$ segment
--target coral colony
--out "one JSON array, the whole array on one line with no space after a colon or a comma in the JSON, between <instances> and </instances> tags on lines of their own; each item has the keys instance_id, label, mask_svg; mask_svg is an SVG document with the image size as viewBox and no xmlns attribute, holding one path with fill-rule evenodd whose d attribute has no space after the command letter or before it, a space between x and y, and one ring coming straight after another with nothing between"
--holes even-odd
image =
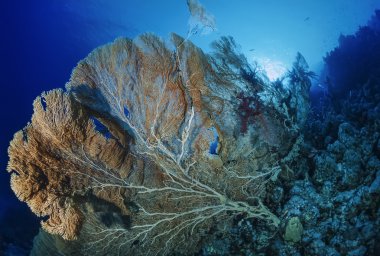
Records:
<instances>
[{"instance_id":1,"label":"coral colony","mask_svg":"<svg viewBox=\"0 0 380 256\"><path fill-rule=\"evenodd\" d=\"M32 121L24 130L16 134L9 150L10 158L8 170L18 170L12 176L12 188L21 200L27 202L35 214L48 217L42 223L43 230L51 234L56 234L67 240L73 240L71 247L60 248L66 254L75 251L87 255L95 253L141 255L197 252L200 242L211 228L229 228L236 216L257 219L276 228L281 220L265 206L263 200L267 182L276 180L280 171L297 152L297 146L302 140L302 135L298 132L305 119L297 109L301 109L300 102L292 99L293 94L279 92L285 88L273 88L253 73L243 55L236 53L233 38L223 38L215 44L215 55L207 55L192 44L175 35L171 36L173 48L153 35L145 34L133 40L121 39L95 50L75 68L65 91L58 89L43 94L35 100ZM308 90L310 82L307 77L301 77L292 86ZM95 128L94 118L112 134L108 138ZM216 132L218 139L214 154L210 154L210 146L214 141L213 128ZM46 246L38 243L34 246Z\"/></svg>"}]
</instances>

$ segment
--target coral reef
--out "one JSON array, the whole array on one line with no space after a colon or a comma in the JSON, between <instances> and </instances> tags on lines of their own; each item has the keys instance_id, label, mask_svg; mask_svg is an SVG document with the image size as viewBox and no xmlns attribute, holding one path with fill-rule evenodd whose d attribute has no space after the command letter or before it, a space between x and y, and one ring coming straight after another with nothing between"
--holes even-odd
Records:
<instances>
[{"instance_id":1,"label":"coral reef","mask_svg":"<svg viewBox=\"0 0 380 256\"><path fill-rule=\"evenodd\" d=\"M380 12L378 10L368 26L360 28L355 35L342 38L339 46L326 56L325 62L328 73L328 89L321 98L312 99L315 104L311 106L312 110L306 120L301 108L297 114L296 108L289 111L294 119L297 115L306 122L302 133L305 139L292 147L297 154L289 154L289 160L276 181L268 184L265 202L281 220L279 228L275 234L267 232L264 226L254 220L244 220L236 221L230 231L230 237L218 232L201 250L200 255L343 255L378 255L380 240L380 167L379 98L380 92L378 55L379 37ZM293 69L287 75L289 80L295 82L304 75L309 78L314 75L306 71L297 71L297 67L303 67L296 62ZM295 102L296 96L289 100L284 96L285 102ZM296 221L295 230L288 225ZM247 106L248 99L243 102L242 107ZM290 91L282 93L289 96ZM344 60L350 59L349 64ZM275 83L282 84L281 80Z\"/></svg>"},{"instance_id":2,"label":"coral reef","mask_svg":"<svg viewBox=\"0 0 380 256\"><path fill-rule=\"evenodd\" d=\"M96 49L75 68L65 90L59 89L44 93L34 101L34 115L28 126L15 135L10 147L8 171L12 173L11 186L19 199L26 202L34 213L43 217L41 234L35 239L32 255L55 255L59 252L65 255L126 255L176 255L197 253L212 237L208 234L226 232L233 227L237 219L258 221L266 234L275 233L281 221L264 202L271 193L269 184L276 181L281 170L288 169L291 161L298 155L302 137L299 130L303 125L307 99L310 82L307 78L297 81L290 88L298 88L297 94L291 93L291 89L266 83L256 74L243 55L236 51L234 39L225 37L214 44L215 52L209 56L187 41L173 34L171 46L149 33L132 40L122 39ZM241 109L245 99L255 98L256 109L251 111L252 105L246 107L247 111L242 113ZM214 148L211 155L210 146L215 143ZM301 106L303 113L296 112Z\"/></svg>"},{"instance_id":3,"label":"coral reef","mask_svg":"<svg viewBox=\"0 0 380 256\"><path fill-rule=\"evenodd\" d=\"M304 141L299 148L299 154L292 159L279 175L277 181L269 184L267 188L270 192L267 196L265 201L281 219L281 224L276 234L270 233L261 224L251 220L243 220L235 224L230 231L233 235L226 238L217 233L212 241L203 248L201 255L332 255L376 255L379 249L380 211L380 153L379 149L380 133L375 131L371 123L367 123L363 128L358 128L344 120L341 124L333 124L338 126L338 133L335 140L331 137L324 143L328 145L323 149L316 149L310 141ZM223 249L216 251L218 247L218 237L223 240ZM288 225L292 222L297 222L293 231ZM337 119L324 121L331 122Z\"/></svg>"},{"instance_id":4,"label":"coral reef","mask_svg":"<svg viewBox=\"0 0 380 256\"><path fill-rule=\"evenodd\" d=\"M378 11L369 24L353 36L342 38L339 46L326 56L327 89L322 97L311 101L319 103L309 106L309 91L314 73L309 71L307 63L301 54L297 54L293 67L285 77L274 82L268 82L238 49L232 37L224 37L213 43L214 53L205 54L190 42L175 35L168 44L150 33L132 40L122 39L96 49L75 68L65 90L59 89L44 93L35 100L32 121L21 131L16 133L9 149L10 160L7 170L12 173L12 187L19 199L26 202L34 213L42 217L42 229L34 241L33 255L126 255L375 255L379 251L380 209L380 84L378 55L380 15ZM344 66L349 57L353 61Z\"/></svg>"}]
</instances>

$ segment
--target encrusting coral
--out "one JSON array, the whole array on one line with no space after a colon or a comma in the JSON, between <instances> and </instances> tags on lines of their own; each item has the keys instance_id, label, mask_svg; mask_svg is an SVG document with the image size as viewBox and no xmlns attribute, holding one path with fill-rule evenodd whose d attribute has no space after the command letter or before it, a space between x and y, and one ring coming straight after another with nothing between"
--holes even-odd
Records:
<instances>
[{"instance_id":1,"label":"encrusting coral","mask_svg":"<svg viewBox=\"0 0 380 256\"><path fill-rule=\"evenodd\" d=\"M69 255L116 254L147 255L190 254L198 251L207 232L223 221L227 227L238 214L246 218L256 218L276 227L280 221L264 204L267 182L274 180L286 163L289 154L295 154L293 147L300 135L298 130L302 124L295 116L298 102L290 100L291 94L281 94L287 89L275 87L257 76L244 57L233 49L235 45L232 38L223 38L215 45L215 54L207 55L188 41L173 34L171 46L149 33L132 40L119 39L94 51L75 68L65 91L57 89L43 94L35 100L32 120L24 130L17 133L10 145L8 171L12 173L12 187L19 199L28 203L32 211L39 216L46 216L47 220L42 222L43 229L51 234L58 234L69 242L42 232L36 240L32 254L37 254L43 250L53 255L56 250ZM243 117L241 101L252 98L257 106L246 106L244 115L255 114L250 119ZM214 142L215 132L218 137L215 153L210 154L210 144ZM106 132L98 130L97 122L106 127Z\"/></svg>"}]
</instances>

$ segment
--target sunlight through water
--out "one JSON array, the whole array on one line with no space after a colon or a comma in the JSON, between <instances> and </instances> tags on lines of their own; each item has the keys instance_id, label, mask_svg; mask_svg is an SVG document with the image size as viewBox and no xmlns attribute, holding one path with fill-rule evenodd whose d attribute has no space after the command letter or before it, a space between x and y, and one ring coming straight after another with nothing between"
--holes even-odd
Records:
<instances>
[{"instance_id":1,"label":"sunlight through water","mask_svg":"<svg viewBox=\"0 0 380 256\"><path fill-rule=\"evenodd\" d=\"M266 57L257 59L259 66L260 71L264 72L266 74L270 81L273 81L279 78L280 78L286 73L287 69L284 63L278 60L274 60Z\"/></svg>"}]
</instances>

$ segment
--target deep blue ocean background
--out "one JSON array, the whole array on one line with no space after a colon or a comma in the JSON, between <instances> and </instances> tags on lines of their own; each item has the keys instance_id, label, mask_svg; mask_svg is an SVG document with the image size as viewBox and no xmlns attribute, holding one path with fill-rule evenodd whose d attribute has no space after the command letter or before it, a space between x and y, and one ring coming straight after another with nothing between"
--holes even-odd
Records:
<instances>
[{"instance_id":1,"label":"deep blue ocean background","mask_svg":"<svg viewBox=\"0 0 380 256\"><path fill-rule=\"evenodd\" d=\"M39 221L24 203L19 202L11 190L9 184L9 176L5 170L8 161L7 148L15 132L23 128L33 115L32 102L41 92L64 86L77 63L96 47L111 41L120 36L134 37L139 34L148 31L167 38L172 31L186 37L189 28L188 21L189 15L185 1L176 0L164 1L123 1L89 0L77 1L39 0L35 1L5 0L0 3L0 98L0 254L6 249L16 255L26 255L31 246L32 240L38 231ZM289 68L298 50L303 54L314 72L321 75L314 82L313 89L315 106L320 108L320 96L324 96L328 86L324 74L323 56L335 75L332 82L339 85L329 91L335 98L344 97L368 76L365 72L380 72L374 70L368 71L372 66L380 67L379 31L380 23L374 19L372 26L378 28L376 35L363 29L360 38L366 38L371 34L371 41L357 40L352 37L338 37L342 34L351 36L362 26L366 24L380 7L380 1L319 1L286 1L279 6L275 0L264 3L257 1L237 1L233 4L226 1L207 0L202 2L215 17L218 31L205 35L196 35L190 39L207 51L211 41L222 35L233 35L251 61L255 60L262 64L267 72L279 76ZM356 60L362 60L362 74L357 69ZM342 63L347 63L348 54L352 58L344 69ZM330 52L341 43L340 51ZM372 59L367 61L369 55Z\"/></svg>"}]
</instances>

